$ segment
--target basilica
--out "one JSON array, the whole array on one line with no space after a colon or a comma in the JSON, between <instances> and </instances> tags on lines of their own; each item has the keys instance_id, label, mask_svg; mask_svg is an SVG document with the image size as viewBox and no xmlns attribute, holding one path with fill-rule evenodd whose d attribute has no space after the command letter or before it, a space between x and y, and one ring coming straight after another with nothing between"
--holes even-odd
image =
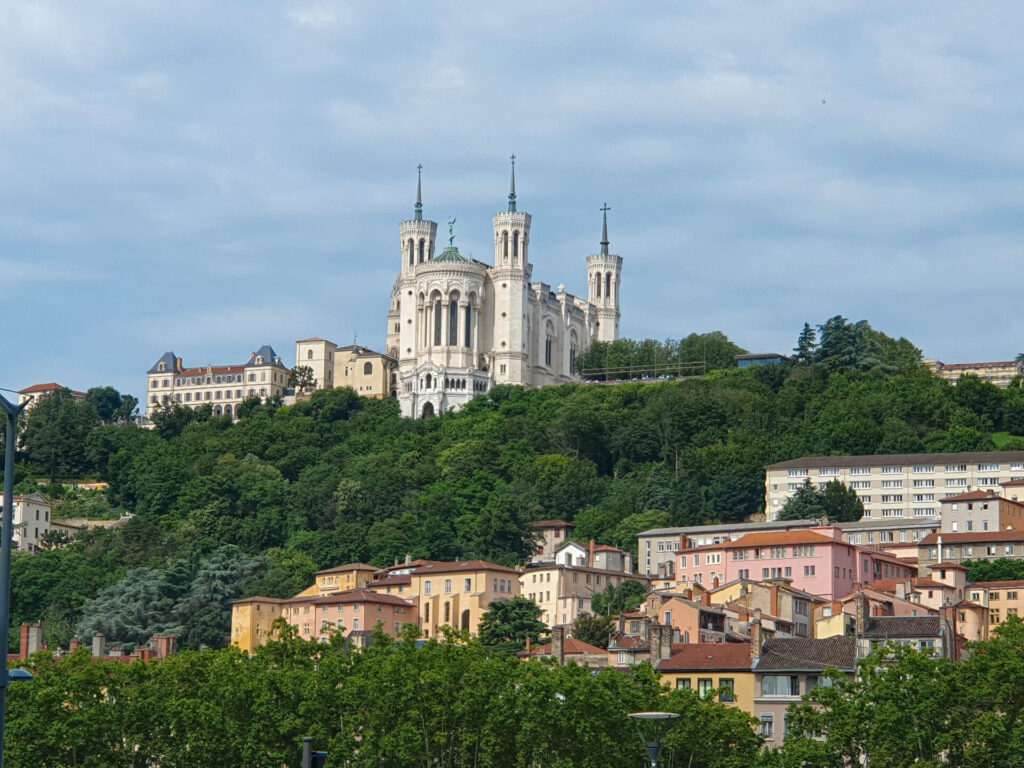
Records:
<instances>
[{"instance_id":1,"label":"basilica","mask_svg":"<svg viewBox=\"0 0 1024 768\"><path fill-rule=\"evenodd\" d=\"M549 284L533 281L530 234L531 215L517 210L514 155L507 209L493 215L494 251L493 267L461 253L450 236L448 246L436 252L437 223L423 218L421 182L418 178L414 217L399 224L401 270L394 284L387 321L387 353L398 360L397 394L404 417L421 418L456 409L497 384L514 384L531 388L574 381L576 357L594 341L612 341L618 337L620 316L619 296L623 258L609 253L606 205L600 252L586 258L588 295L586 301L567 292L563 284L553 291Z\"/></svg>"}]
</instances>

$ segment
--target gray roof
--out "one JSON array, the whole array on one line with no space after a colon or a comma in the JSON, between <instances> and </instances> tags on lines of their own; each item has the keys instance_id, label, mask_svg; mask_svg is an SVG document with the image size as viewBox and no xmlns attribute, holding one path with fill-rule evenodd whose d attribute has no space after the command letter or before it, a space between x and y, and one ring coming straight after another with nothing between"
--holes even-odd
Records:
<instances>
[{"instance_id":1,"label":"gray roof","mask_svg":"<svg viewBox=\"0 0 1024 768\"><path fill-rule=\"evenodd\" d=\"M256 351L244 365L246 367L252 367L257 365L256 358L261 357L264 361L262 365L280 364L280 358L270 345L263 345Z\"/></svg>"},{"instance_id":2,"label":"gray roof","mask_svg":"<svg viewBox=\"0 0 1024 768\"><path fill-rule=\"evenodd\" d=\"M838 527L844 531L853 530L873 530L893 528L936 528L941 526L941 518L937 515L932 517L922 518L863 518L858 521L836 523Z\"/></svg>"},{"instance_id":3,"label":"gray roof","mask_svg":"<svg viewBox=\"0 0 1024 768\"><path fill-rule=\"evenodd\" d=\"M821 520L788 520L786 521L756 522L740 522L734 523L651 529L640 532L637 536L679 535L724 533L736 531L762 531L789 530L809 528L820 524Z\"/></svg>"},{"instance_id":4,"label":"gray roof","mask_svg":"<svg viewBox=\"0 0 1024 768\"><path fill-rule=\"evenodd\" d=\"M941 617L934 615L928 616L892 616L870 617L864 632L860 633L862 637L883 639L892 638L906 638L937 637L941 636Z\"/></svg>"},{"instance_id":5,"label":"gray roof","mask_svg":"<svg viewBox=\"0 0 1024 768\"><path fill-rule=\"evenodd\" d=\"M854 638L839 636L821 639L789 638L774 638L765 642L761 655L755 664L754 672L781 672L822 671L828 667L834 667L846 671L853 671L856 667L856 642Z\"/></svg>"},{"instance_id":6,"label":"gray roof","mask_svg":"<svg viewBox=\"0 0 1024 768\"><path fill-rule=\"evenodd\" d=\"M465 256L460 253L457 247L453 246L447 246L442 252L430 260L433 262L446 262L469 263L473 263L473 259Z\"/></svg>"},{"instance_id":7,"label":"gray roof","mask_svg":"<svg viewBox=\"0 0 1024 768\"><path fill-rule=\"evenodd\" d=\"M163 354L147 373L160 373L159 367L160 363L166 363L166 370L162 372L172 373L176 371L177 367L177 357L173 351L168 351Z\"/></svg>"},{"instance_id":8,"label":"gray roof","mask_svg":"<svg viewBox=\"0 0 1024 768\"><path fill-rule=\"evenodd\" d=\"M767 465L766 469L864 467L891 465L964 463L1024 461L1024 451L991 451L986 452L936 453L892 454L857 456L841 456L803 457Z\"/></svg>"}]
</instances>

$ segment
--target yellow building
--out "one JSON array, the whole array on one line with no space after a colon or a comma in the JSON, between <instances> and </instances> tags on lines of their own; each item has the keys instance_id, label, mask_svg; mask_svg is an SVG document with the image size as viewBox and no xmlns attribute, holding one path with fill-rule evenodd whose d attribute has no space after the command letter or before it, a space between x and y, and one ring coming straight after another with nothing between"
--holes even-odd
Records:
<instances>
[{"instance_id":1,"label":"yellow building","mask_svg":"<svg viewBox=\"0 0 1024 768\"><path fill-rule=\"evenodd\" d=\"M469 631L472 636L477 636L481 616L489 609L490 603L521 596L519 574L516 570L481 560L454 562L415 560L385 569L376 580L367 584L367 589L399 596L416 604L419 612L419 626L424 636L435 637L442 626Z\"/></svg>"},{"instance_id":2,"label":"yellow building","mask_svg":"<svg viewBox=\"0 0 1024 768\"><path fill-rule=\"evenodd\" d=\"M661 660L656 667L664 682L672 689L686 689L695 691L703 698L715 689L723 689L720 700L753 715L754 711L755 681L750 643L692 643L685 645L668 659Z\"/></svg>"},{"instance_id":3,"label":"yellow building","mask_svg":"<svg viewBox=\"0 0 1024 768\"><path fill-rule=\"evenodd\" d=\"M304 593L287 600L262 597L255 597L234 602L232 609L232 643L250 654L256 646L265 644L272 635L272 622L281 616L297 630L300 637L306 640L325 640L337 630L360 647L378 626L393 637L399 637L406 624L419 624L416 604L400 598L366 589L354 589L320 596Z\"/></svg>"},{"instance_id":4,"label":"yellow building","mask_svg":"<svg viewBox=\"0 0 1024 768\"><path fill-rule=\"evenodd\" d=\"M339 387L350 387L361 396L378 399L397 395L397 361L393 356L380 353L359 345L339 346L323 338L310 338L296 341L296 366L310 367L317 384L311 389L329 389Z\"/></svg>"},{"instance_id":5,"label":"yellow building","mask_svg":"<svg viewBox=\"0 0 1024 768\"><path fill-rule=\"evenodd\" d=\"M978 582L970 585L967 589L967 598L974 604L987 607L989 625L994 627L1002 623L1010 616L1017 616L1024 617L1024 580ZM968 620L965 615L962 619L958 616L958 621L963 622Z\"/></svg>"},{"instance_id":6,"label":"yellow building","mask_svg":"<svg viewBox=\"0 0 1024 768\"><path fill-rule=\"evenodd\" d=\"M274 620L281 616L285 601L276 598L260 597L253 597L238 601L232 605L231 626L231 642L245 652L252 653L256 647L265 644L271 635L271 626Z\"/></svg>"},{"instance_id":7,"label":"yellow building","mask_svg":"<svg viewBox=\"0 0 1024 768\"><path fill-rule=\"evenodd\" d=\"M321 595L361 588L373 580L375 574L379 569L363 563L352 563L319 571L315 575L315 593Z\"/></svg>"}]
</instances>

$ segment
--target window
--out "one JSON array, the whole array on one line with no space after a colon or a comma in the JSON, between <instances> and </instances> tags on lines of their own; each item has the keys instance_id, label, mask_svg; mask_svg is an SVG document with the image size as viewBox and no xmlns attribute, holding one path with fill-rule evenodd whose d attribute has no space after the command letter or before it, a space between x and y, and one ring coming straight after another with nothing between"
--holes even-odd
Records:
<instances>
[{"instance_id":1,"label":"window","mask_svg":"<svg viewBox=\"0 0 1024 768\"><path fill-rule=\"evenodd\" d=\"M871 467L854 467L850 469L850 475L867 475L871 474Z\"/></svg>"},{"instance_id":2,"label":"window","mask_svg":"<svg viewBox=\"0 0 1024 768\"><path fill-rule=\"evenodd\" d=\"M951 479L947 479L945 482L946 487L967 487L967 478L953 478Z\"/></svg>"},{"instance_id":3,"label":"window","mask_svg":"<svg viewBox=\"0 0 1024 768\"><path fill-rule=\"evenodd\" d=\"M734 681L730 678L720 678L719 683L719 688L721 689L720 700L724 702L731 702L735 700L734 691Z\"/></svg>"},{"instance_id":4,"label":"window","mask_svg":"<svg viewBox=\"0 0 1024 768\"><path fill-rule=\"evenodd\" d=\"M466 578L464 584L464 591L468 593L472 590L472 578Z\"/></svg>"},{"instance_id":5,"label":"window","mask_svg":"<svg viewBox=\"0 0 1024 768\"><path fill-rule=\"evenodd\" d=\"M933 488L936 482L932 479L928 479L926 480L913 480L913 488Z\"/></svg>"},{"instance_id":6,"label":"window","mask_svg":"<svg viewBox=\"0 0 1024 768\"><path fill-rule=\"evenodd\" d=\"M431 591L432 585L430 580L426 580L424 583L424 595L430 595Z\"/></svg>"},{"instance_id":7,"label":"window","mask_svg":"<svg viewBox=\"0 0 1024 768\"><path fill-rule=\"evenodd\" d=\"M353 630L357 632L360 628L360 619L357 617L353 619Z\"/></svg>"},{"instance_id":8,"label":"window","mask_svg":"<svg viewBox=\"0 0 1024 768\"><path fill-rule=\"evenodd\" d=\"M761 737L767 740L774 739L774 714L770 713L760 713L760 728L759 732Z\"/></svg>"},{"instance_id":9,"label":"window","mask_svg":"<svg viewBox=\"0 0 1024 768\"><path fill-rule=\"evenodd\" d=\"M903 480L883 480L880 486L884 489L898 489L903 487Z\"/></svg>"},{"instance_id":10,"label":"window","mask_svg":"<svg viewBox=\"0 0 1024 768\"><path fill-rule=\"evenodd\" d=\"M434 325L433 334L433 338L434 346L441 346L442 306L440 299L436 299L434 303L433 314Z\"/></svg>"},{"instance_id":11,"label":"window","mask_svg":"<svg viewBox=\"0 0 1024 768\"><path fill-rule=\"evenodd\" d=\"M967 472L967 464L961 464L959 465L945 465L945 472Z\"/></svg>"},{"instance_id":12,"label":"window","mask_svg":"<svg viewBox=\"0 0 1024 768\"><path fill-rule=\"evenodd\" d=\"M449 333L448 344L455 347L458 343L458 306L456 301L449 301Z\"/></svg>"},{"instance_id":13,"label":"window","mask_svg":"<svg viewBox=\"0 0 1024 768\"><path fill-rule=\"evenodd\" d=\"M452 594L452 579L445 579L444 588L445 594Z\"/></svg>"},{"instance_id":14,"label":"window","mask_svg":"<svg viewBox=\"0 0 1024 768\"><path fill-rule=\"evenodd\" d=\"M871 489L871 481L851 481L849 485L850 488L856 490Z\"/></svg>"},{"instance_id":15,"label":"window","mask_svg":"<svg viewBox=\"0 0 1024 768\"><path fill-rule=\"evenodd\" d=\"M837 477L839 474L839 468L823 468L819 470L819 476L828 477Z\"/></svg>"},{"instance_id":16,"label":"window","mask_svg":"<svg viewBox=\"0 0 1024 768\"><path fill-rule=\"evenodd\" d=\"M917 465L919 466L914 466L913 471L915 473L934 473L934 465Z\"/></svg>"},{"instance_id":17,"label":"window","mask_svg":"<svg viewBox=\"0 0 1024 768\"><path fill-rule=\"evenodd\" d=\"M765 675L762 679L761 696L799 696L799 678L795 675Z\"/></svg>"},{"instance_id":18,"label":"window","mask_svg":"<svg viewBox=\"0 0 1024 768\"><path fill-rule=\"evenodd\" d=\"M700 698L707 698L708 696L714 688L713 683L713 679L709 678L700 678L698 681L698 686L697 691Z\"/></svg>"},{"instance_id":19,"label":"window","mask_svg":"<svg viewBox=\"0 0 1024 768\"><path fill-rule=\"evenodd\" d=\"M815 576L815 566L812 565L808 566L804 565L804 576Z\"/></svg>"},{"instance_id":20,"label":"window","mask_svg":"<svg viewBox=\"0 0 1024 768\"><path fill-rule=\"evenodd\" d=\"M372 362L365 362L363 367L364 375L372 375L373 371L373 366Z\"/></svg>"},{"instance_id":21,"label":"window","mask_svg":"<svg viewBox=\"0 0 1024 768\"><path fill-rule=\"evenodd\" d=\"M676 690L691 690L691 680L688 678L678 678L676 681Z\"/></svg>"},{"instance_id":22,"label":"window","mask_svg":"<svg viewBox=\"0 0 1024 768\"><path fill-rule=\"evenodd\" d=\"M984 463L976 465L979 472L986 472L999 471L1000 467L999 463Z\"/></svg>"},{"instance_id":23,"label":"window","mask_svg":"<svg viewBox=\"0 0 1024 768\"><path fill-rule=\"evenodd\" d=\"M888 495L881 495L881 503L898 503L903 501L903 494L890 494Z\"/></svg>"},{"instance_id":24,"label":"window","mask_svg":"<svg viewBox=\"0 0 1024 768\"><path fill-rule=\"evenodd\" d=\"M791 469L787 472L789 477L803 477L807 476L808 472L806 469Z\"/></svg>"},{"instance_id":25,"label":"window","mask_svg":"<svg viewBox=\"0 0 1024 768\"><path fill-rule=\"evenodd\" d=\"M882 468L882 474L903 474L903 467L899 466L887 466Z\"/></svg>"}]
</instances>

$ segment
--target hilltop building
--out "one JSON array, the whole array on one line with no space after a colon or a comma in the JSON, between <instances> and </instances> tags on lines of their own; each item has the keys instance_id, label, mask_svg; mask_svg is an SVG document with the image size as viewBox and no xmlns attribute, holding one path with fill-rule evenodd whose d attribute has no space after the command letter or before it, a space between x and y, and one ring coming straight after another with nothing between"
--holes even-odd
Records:
<instances>
[{"instance_id":1,"label":"hilltop building","mask_svg":"<svg viewBox=\"0 0 1024 768\"><path fill-rule=\"evenodd\" d=\"M19 405L29 403L26 407L26 411L31 410L40 400L43 396L66 389L72 396L76 402L83 402L87 396L85 392L76 391L54 382L37 384L18 391L19 398L18 401Z\"/></svg>"},{"instance_id":2,"label":"hilltop building","mask_svg":"<svg viewBox=\"0 0 1024 768\"><path fill-rule=\"evenodd\" d=\"M493 215L494 253L492 266L460 252L454 244L453 221L449 222L449 245L436 252L437 223L424 219L420 181L413 218L400 224L400 271L393 288L387 320L386 354L398 360L398 397L404 417L426 417L458 408L499 383L536 387L574 381L575 360L594 340L613 341L619 334L622 257L610 253L607 231L607 205L604 209L604 225L600 253L587 257L588 299L576 298L561 285L554 292L548 284L534 281L530 249L531 214L517 210L514 160L507 209Z\"/></svg>"},{"instance_id":3,"label":"hilltop building","mask_svg":"<svg viewBox=\"0 0 1024 768\"><path fill-rule=\"evenodd\" d=\"M206 404L212 405L213 415L235 415L239 404L247 397L257 396L264 400L277 396L284 396L288 383L290 372L270 345L264 345L251 354L248 361L239 365L210 365L185 369L181 358L172 351L167 352L147 371L146 419L150 421L153 413L161 404L174 403L197 409Z\"/></svg>"},{"instance_id":4,"label":"hilltop building","mask_svg":"<svg viewBox=\"0 0 1024 768\"><path fill-rule=\"evenodd\" d=\"M345 346L339 346L325 339L315 337L296 341L296 367L303 366L311 368L316 384L306 392L318 389L331 389L337 387L349 387L357 392L360 396L377 399L397 396L397 360L393 357L356 344Z\"/></svg>"}]
</instances>

